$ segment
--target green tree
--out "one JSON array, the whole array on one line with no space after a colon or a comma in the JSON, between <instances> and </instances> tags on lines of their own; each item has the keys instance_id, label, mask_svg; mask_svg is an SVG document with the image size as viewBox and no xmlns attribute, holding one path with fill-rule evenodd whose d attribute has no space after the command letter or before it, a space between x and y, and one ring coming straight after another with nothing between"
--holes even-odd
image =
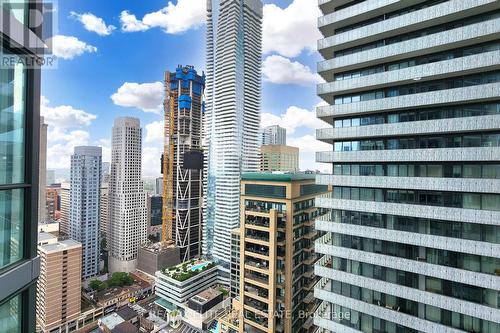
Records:
<instances>
[{"instance_id":1,"label":"green tree","mask_svg":"<svg viewBox=\"0 0 500 333\"><path fill-rule=\"evenodd\" d=\"M105 289L106 286L105 283L99 280L92 280L91 282L90 280L89 286L92 290L96 291L100 291L104 289Z\"/></svg>"},{"instance_id":2,"label":"green tree","mask_svg":"<svg viewBox=\"0 0 500 333\"><path fill-rule=\"evenodd\" d=\"M134 281L133 278L130 277L128 273L122 272L116 272L112 274L111 278L108 279L106 283L107 283L108 287L121 287L125 285L132 285Z\"/></svg>"}]
</instances>

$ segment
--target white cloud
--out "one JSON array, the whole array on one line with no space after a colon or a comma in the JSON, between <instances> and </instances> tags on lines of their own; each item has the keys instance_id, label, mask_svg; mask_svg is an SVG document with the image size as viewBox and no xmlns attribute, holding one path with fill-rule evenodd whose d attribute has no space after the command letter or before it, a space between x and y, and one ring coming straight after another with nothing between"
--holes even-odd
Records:
<instances>
[{"instance_id":1,"label":"white cloud","mask_svg":"<svg viewBox=\"0 0 500 333\"><path fill-rule=\"evenodd\" d=\"M90 125L97 117L96 115L77 109L69 105L50 106L50 101L45 97L41 95L41 114L48 125L47 146L47 163L48 169L66 169L70 167L70 160L76 146L94 144L101 145L100 142L92 143L90 140L90 135L88 131L80 129ZM106 151L103 148L103 153Z\"/></svg>"},{"instance_id":2,"label":"white cloud","mask_svg":"<svg viewBox=\"0 0 500 333\"><path fill-rule=\"evenodd\" d=\"M102 147L102 161L105 162L110 162L111 160L111 140L102 138L102 139L97 140L96 145Z\"/></svg>"},{"instance_id":3,"label":"white cloud","mask_svg":"<svg viewBox=\"0 0 500 333\"><path fill-rule=\"evenodd\" d=\"M75 37L71 36L57 35L52 37L53 53L54 55L63 59L69 60L81 55L85 53L93 53L97 52L97 48L82 41Z\"/></svg>"},{"instance_id":4,"label":"white cloud","mask_svg":"<svg viewBox=\"0 0 500 333\"><path fill-rule=\"evenodd\" d=\"M206 11L206 0L178 0L176 4L171 1L169 1L167 6L155 12L149 13L144 16L142 20L138 20L136 16L127 11L122 11L120 18L122 25L122 31L129 32L142 31L157 27L164 29L166 33L174 34L184 32L192 28L196 28L205 23Z\"/></svg>"},{"instance_id":5,"label":"white cloud","mask_svg":"<svg viewBox=\"0 0 500 333\"><path fill-rule=\"evenodd\" d=\"M145 126L146 132L145 142L148 143L157 143L162 144L164 140L164 122L162 121L155 121L151 123L150 123Z\"/></svg>"},{"instance_id":6,"label":"white cloud","mask_svg":"<svg viewBox=\"0 0 500 333\"><path fill-rule=\"evenodd\" d=\"M325 125L322 121L317 118L315 112L304 109L294 106L290 106L285 113L279 116L269 113L262 113L261 120L261 126L264 127L272 125L279 125L287 129L287 134L290 135L294 133L297 128L303 127L311 129L315 129L325 127Z\"/></svg>"},{"instance_id":7,"label":"white cloud","mask_svg":"<svg viewBox=\"0 0 500 333\"><path fill-rule=\"evenodd\" d=\"M326 151L331 150L332 146L321 141L317 141L313 135L305 135L300 137L287 137L287 145L298 147L300 152L300 170L319 170L323 172L328 172L329 165L322 163L317 163L315 160L315 153L318 151Z\"/></svg>"},{"instance_id":8,"label":"white cloud","mask_svg":"<svg viewBox=\"0 0 500 333\"><path fill-rule=\"evenodd\" d=\"M65 128L85 126L89 126L93 120L94 120L98 117L94 114L88 113L82 110L76 109L69 105L62 105L53 107L49 106L50 103L48 99L43 96L41 98L41 114L44 118L46 123L52 127L59 128Z\"/></svg>"},{"instance_id":9,"label":"white cloud","mask_svg":"<svg viewBox=\"0 0 500 333\"><path fill-rule=\"evenodd\" d=\"M161 166L161 155L163 151L161 147L157 146L146 146L148 147L143 147L142 152L142 177L156 177L160 176Z\"/></svg>"},{"instance_id":10,"label":"white cloud","mask_svg":"<svg viewBox=\"0 0 500 333\"><path fill-rule=\"evenodd\" d=\"M102 18L98 17L91 13L87 13L81 14L75 12L71 12L71 17L76 19L82 23L85 29L89 31L94 32L101 36L106 36L111 34L116 28L115 26L111 25L107 25Z\"/></svg>"},{"instance_id":11,"label":"white cloud","mask_svg":"<svg viewBox=\"0 0 500 333\"><path fill-rule=\"evenodd\" d=\"M139 84L135 83L126 82L110 97L116 105L127 107L135 107L147 112L159 114L162 109L164 94L164 87L162 82L146 83Z\"/></svg>"},{"instance_id":12,"label":"white cloud","mask_svg":"<svg viewBox=\"0 0 500 333\"><path fill-rule=\"evenodd\" d=\"M90 136L87 131L79 130L66 131L58 128L49 126L47 156L47 165L48 169L59 169L70 168L71 162L71 156L74 152L74 146L88 145Z\"/></svg>"},{"instance_id":13,"label":"white cloud","mask_svg":"<svg viewBox=\"0 0 500 333\"><path fill-rule=\"evenodd\" d=\"M131 32L144 31L149 29L149 27L145 24L138 20L135 15L131 14L129 11L125 10L121 12L120 16L120 20L122 27L122 31L127 32Z\"/></svg>"},{"instance_id":14,"label":"white cloud","mask_svg":"<svg viewBox=\"0 0 500 333\"><path fill-rule=\"evenodd\" d=\"M312 72L310 68L297 61L291 61L290 59L277 55L271 55L264 60L262 69L265 82L266 81L278 84L290 84L305 85L303 86L314 84L320 82L320 76L317 74Z\"/></svg>"},{"instance_id":15,"label":"white cloud","mask_svg":"<svg viewBox=\"0 0 500 333\"><path fill-rule=\"evenodd\" d=\"M294 0L287 8L283 9L273 4L266 4L263 9L263 53L276 52L287 57L294 57L300 54L303 49L307 49L312 51L316 49L316 41L322 37L317 27L317 19L320 14L316 1L308 0Z\"/></svg>"},{"instance_id":16,"label":"white cloud","mask_svg":"<svg viewBox=\"0 0 500 333\"><path fill-rule=\"evenodd\" d=\"M314 153L318 151L324 151L331 150L332 146L326 143L316 140L314 135L309 134L299 137L287 137L287 145L294 146L299 148L301 152Z\"/></svg>"}]
</instances>

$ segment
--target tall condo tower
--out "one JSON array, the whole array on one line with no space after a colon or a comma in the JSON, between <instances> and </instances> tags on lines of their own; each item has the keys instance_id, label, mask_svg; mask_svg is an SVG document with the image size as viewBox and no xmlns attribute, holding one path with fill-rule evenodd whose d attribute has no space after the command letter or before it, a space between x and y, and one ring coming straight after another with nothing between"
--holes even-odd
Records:
<instances>
[{"instance_id":1,"label":"tall condo tower","mask_svg":"<svg viewBox=\"0 0 500 333\"><path fill-rule=\"evenodd\" d=\"M316 228L325 234L316 242L315 251L323 255L314 270L321 277L313 293L322 303L314 320L320 331L349 332L500 332L500 70L500 2L492 0L406 1L354 1L322 0L318 2L323 14L319 19L319 27L325 38L318 42L319 51L325 59L318 64L318 72L327 82L318 85L318 95L330 105L317 108L317 116L331 126L317 131L317 138L333 146L331 151L317 153L317 162L331 163L333 175L317 175L317 183L333 185L333 193L320 196L315 204L332 211L316 220Z\"/></svg>"},{"instance_id":2,"label":"tall condo tower","mask_svg":"<svg viewBox=\"0 0 500 333\"><path fill-rule=\"evenodd\" d=\"M229 271L231 231L239 226L239 210L240 176L242 172L259 170L259 138L261 95L262 6L261 0L207 0L208 19L207 24L207 74L206 107L204 126L206 144L205 151L204 212L203 253L212 257Z\"/></svg>"},{"instance_id":3,"label":"tall condo tower","mask_svg":"<svg viewBox=\"0 0 500 333\"><path fill-rule=\"evenodd\" d=\"M44 122L44 117L40 117L40 124L39 159L39 184L38 215L38 222L47 222L48 215L47 211L46 202L46 191L47 183L46 179L47 163L47 137L48 125Z\"/></svg>"},{"instance_id":4,"label":"tall condo tower","mask_svg":"<svg viewBox=\"0 0 500 333\"><path fill-rule=\"evenodd\" d=\"M175 72L166 72L165 77L166 98L165 107L165 141L163 165L163 189L164 203L163 216L164 232L163 239L171 239L175 246L179 248L182 262L201 255L201 227L202 213L201 206L203 190L202 183L203 158L202 147L203 92L205 85L205 75L199 76L193 66L178 66Z\"/></svg>"},{"instance_id":5,"label":"tall condo tower","mask_svg":"<svg viewBox=\"0 0 500 333\"><path fill-rule=\"evenodd\" d=\"M100 253L99 244L100 200L102 169L101 170L102 154L102 148L89 146L74 147L74 153L71 157L71 172L70 205L69 236L82 244L82 279L86 279L98 275L99 271L99 257Z\"/></svg>"},{"instance_id":6,"label":"tall condo tower","mask_svg":"<svg viewBox=\"0 0 500 333\"><path fill-rule=\"evenodd\" d=\"M119 271L130 272L136 269L138 249L140 245L146 242L147 236L147 213L146 196L141 178L142 131L139 119L127 117L115 118L112 134L112 152L111 171L109 187L108 245L109 249L109 272L115 272Z\"/></svg>"},{"instance_id":7,"label":"tall condo tower","mask_svg":"<svg viewBox=\"0 0 500 333\"><path fill-rule=\"evenodd\" d=\"M278 125L271 125L273 126L268 126L264 128L261 130L262 134L262 145L286 145L286 129Z\"/></svg>"}]
</instances>

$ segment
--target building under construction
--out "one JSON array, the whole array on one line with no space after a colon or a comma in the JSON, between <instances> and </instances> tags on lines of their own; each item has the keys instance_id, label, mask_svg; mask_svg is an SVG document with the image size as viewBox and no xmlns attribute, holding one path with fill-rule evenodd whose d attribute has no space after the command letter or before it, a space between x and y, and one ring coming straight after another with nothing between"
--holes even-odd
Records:
<instances>
[{"instance_id":1,"label":"building under construction","mask_svg":"<svg viewBox=\"0 0 500 333\"><path fill-rule=\"evenodd\" d=\"M178 66L175 72L165 72L165 140L163 162L163 189L164 201L162 235L163 247L174 245L180 250L181 262L201 255L201 231L202 213L201 209L202 193L202 171L203 165L202 142L202 124L204 108L203 103L203 95L205 84L205 76L197 74L193 66Z\"/></svg>"}]
</instances>

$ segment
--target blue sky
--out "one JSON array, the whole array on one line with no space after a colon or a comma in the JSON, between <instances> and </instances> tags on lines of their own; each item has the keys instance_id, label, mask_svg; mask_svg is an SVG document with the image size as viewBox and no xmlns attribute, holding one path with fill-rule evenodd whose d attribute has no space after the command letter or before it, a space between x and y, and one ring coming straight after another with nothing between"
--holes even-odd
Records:
<instances>
[{"instance_id":1,"label":"blue sky","mask_svg":"<svg viewBox=\"0 0 500 333\"><path fill-rule=\"evenodd\" d=\"M205 55L205 0L142 1L130 0L58 0L58 30L54 39L54 53L59 57L57 69L45 69L42 76L42 113L49 125L48 168L69 168L69 158L75 145L93 144L103 146L104 160L110 160L110 141L113 119L118 116L132 116L140 118L144 129L143 158L143 176L159 176L159 157L162 150L161 127L162 115L159 107L162 97L161 83L165 70L174 70L178 64L193 65L200 71L204 69ZM314 50L319 34L315 26L319 14L315 0L266 0L264 8L263 94L262 109L262 125L279 124L288 129L288 143L301 147L301 168L326 168L314 162L313 151L326 147L314 140L314 129L326 126L314 118L314 108L320 101L315 94L315 86L318 81L315 69L319 56Z\"/></svg>"}]
</instances>

